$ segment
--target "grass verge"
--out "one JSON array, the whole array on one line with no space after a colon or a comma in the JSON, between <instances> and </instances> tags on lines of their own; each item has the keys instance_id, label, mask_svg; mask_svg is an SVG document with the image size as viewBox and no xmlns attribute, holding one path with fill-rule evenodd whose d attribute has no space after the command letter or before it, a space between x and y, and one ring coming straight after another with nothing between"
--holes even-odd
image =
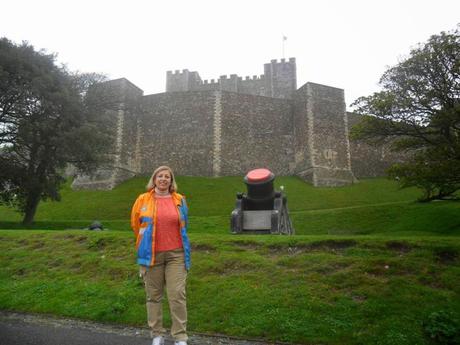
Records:
<instances>
[{"instance_id":1,"label":"grass verge","mask_svg":"<svg viewBox=\"0 0 460 345\"><path fill-rule=\"evenodd\" d=\"M226 334L308 344L430 344L421 326L435 312L449 312L458 318L460 307L459 265L460 241L459 237L401 237L396 240L383 236L301 236L289 237L267 236L239 236L192 233L192 268L188 280L189 329L197 332ZM46 313L78 318L143 326L146 318L143 286L138 277L134 259L132 235L128 232L50 231L11 231L1 230L0 235L0 309ZM165 306L165 315L169 324L169 314Z\"/></svg>"}]
</instances>

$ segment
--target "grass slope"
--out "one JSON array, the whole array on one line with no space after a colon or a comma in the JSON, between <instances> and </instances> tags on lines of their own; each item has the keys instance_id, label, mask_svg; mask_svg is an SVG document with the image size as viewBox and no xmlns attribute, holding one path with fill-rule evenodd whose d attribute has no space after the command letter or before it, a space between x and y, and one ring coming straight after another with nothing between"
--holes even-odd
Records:
<instances>
[{"instance_id":1,"label":"grass slope","mask_svg":"<svg viewBox=\"0 0 460 345\"><path fill-rule=\"evenodd\" d=\"M460 305L459 265L460 239L438 237L389 239L385 237L369 236L352 237L310 236L279 237L275 236L250 236L236 237L231 235L191 234L193 267L188 280L189 329L196 332L221 333L246 337L262 337L266 339L307 344L429 344L428 338L424 335L422 325L433 312L446 311L458 316ZM0 235L0 309L47 313L71 317L145 326L145 297L134 260L132 235L127 232L49 231L11 231L1 230ZM169 314L165 305L165 314L169 324Z\"/></svg>"},{"instance_id":2,"label":"grass slope","mask_svg":"<svg viewBox=\"0 0 460 345\"><path fill-rule=\"evenodd\" d=\"M294 225L298 234L365 234L378 233L395 235L420 234L452 234L460 229L460 220L458 216L460 209L460 202L445 202L422 204L414 202L421 193L415 189L400 190L394 182L384 179L376 179L364 180L357 184L338 188L315 188L295 177L278 177L276 181L277 189L281 184L285 188ZM143 192L146 180L145 176L129 180L111 191L72 191L69 184L62 190L62 202L44 202L39 205L34 229L76 229L86 227L95 219L100 220L109 228L115 230L129 230L129 214L131 205L138 194ZM215 233L223 234L229 232L229 216L234 205L236 192L246 190L240 177L205 178L200 177L178 177L181 192L187 196L190 209L192 232ZM0 228L9 229L21 228L19 214L5 207L0 207Z\"/></svg>"}]
</instances>

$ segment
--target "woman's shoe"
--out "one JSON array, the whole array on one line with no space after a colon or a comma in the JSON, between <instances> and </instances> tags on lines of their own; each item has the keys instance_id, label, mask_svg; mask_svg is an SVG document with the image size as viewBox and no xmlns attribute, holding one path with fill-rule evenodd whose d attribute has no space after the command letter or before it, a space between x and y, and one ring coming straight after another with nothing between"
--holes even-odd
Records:
<instances>
[{"instance_id":1,"label":"woman's shoe","mask_svg":"<svg viewBox=\"0 0 460 345\"><path fill-rule=\"evenodd\" d=\"M164 345L164 337L162 336L157 336L153 338L152 345Z\"/></svg>"}]
</instances>

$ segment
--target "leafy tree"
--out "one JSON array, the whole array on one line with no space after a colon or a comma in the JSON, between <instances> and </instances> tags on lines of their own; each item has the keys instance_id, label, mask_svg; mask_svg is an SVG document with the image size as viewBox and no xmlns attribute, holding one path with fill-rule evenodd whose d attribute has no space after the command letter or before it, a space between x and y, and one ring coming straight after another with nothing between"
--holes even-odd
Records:
<instances>
[{"instance_id":1,"label":"leafy tree","mask_svg":"<svg viewBox=\"0 0 460 345\"><path fill-rule=\"evenodd\" d=\"M389 171L391 177L398 179L403 187L416 186L424 190L423 201L450 197L460 188L460 24L455 30L431 36L428 41L411 50L410 56L387 70L381 78L380 83L383 90L367 97L358 98L352 105L357 107L357 112L364 115L363 120L352 129L352 138L366 140L374 144L392 140L392 149L408 152L410 157L406 163L393 166Z\"/></svg>"},{"instance_id":2,"label":"leafy tree","mask_svg":"<svg viewBox=\"0 0 460 345\"><path fill-rule=\"evenodd\" d=\"M69 163L75 166L81 172L91 172L106 156L110 134L102 126L104 119L97 112L97 103L94 97L86 97L87 90L95 83L104 80L103 76L95 74L78 74L69 72L65 67L56 65L55 55L47 54L43 51L36 51L31 45L24 43L17 45L3 37L0 42L0 202L18 208L24 215L23 224L32 224L39 201L47 199L59 200L59 189L64 180L64 170Z\"/></svg>"}]
</instances>

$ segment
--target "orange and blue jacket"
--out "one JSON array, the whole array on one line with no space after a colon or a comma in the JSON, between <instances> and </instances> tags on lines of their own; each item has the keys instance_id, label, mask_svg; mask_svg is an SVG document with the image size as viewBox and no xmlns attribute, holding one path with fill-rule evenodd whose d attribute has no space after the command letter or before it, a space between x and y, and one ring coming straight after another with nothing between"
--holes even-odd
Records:
<instances>
[{"instance_id":1,"label":"orange and blue jacket","mask_svg":"<svg viewBox=\"0 0 460 345\"><path fill-rule=\"evenodd\" d=\"M155 234L157 214L156 213L156 200L154 190L141 194L136 200L132 208L131 217L131 226L136 237L137 263L144 266L153 266L155 262ZM180 194L173 192L172 197L178 212L178 218L180 222L180 232L184 253L185 268L189 270L191 264L190 255L190 243L187 235L188 217L188 210L185 197Z\"/></svg>"}]
</instances>

